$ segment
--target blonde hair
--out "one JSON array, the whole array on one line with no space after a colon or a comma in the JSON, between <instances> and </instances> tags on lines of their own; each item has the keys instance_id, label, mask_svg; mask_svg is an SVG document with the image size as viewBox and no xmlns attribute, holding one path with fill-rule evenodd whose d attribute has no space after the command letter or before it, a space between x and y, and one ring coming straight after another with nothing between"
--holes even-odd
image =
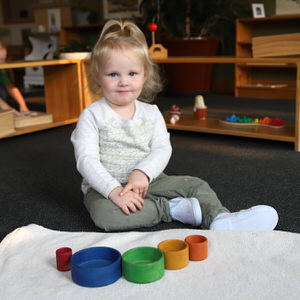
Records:
<instances>
[{"instance_id":1,"label":"blonde hair","mask_svg":"<svg viewBox=\"0 0 300 300\"><path fill-rule=\"evenodd\" d=\"M98 40L92 51L91 58L89 82L89 86L92 92L97 93L100 86L98 80L102 62L107 58L112 50L120 50L124 51L128 50L133 51L140 57L143 63L146 76L146 79L139 99L146 102L151 102L159 91L163 90L157 65L152 62L149 56L147 43L144 35L142 32L134 23L127 21L110 20L105 24Z\"/></svg>"}]
</instances>

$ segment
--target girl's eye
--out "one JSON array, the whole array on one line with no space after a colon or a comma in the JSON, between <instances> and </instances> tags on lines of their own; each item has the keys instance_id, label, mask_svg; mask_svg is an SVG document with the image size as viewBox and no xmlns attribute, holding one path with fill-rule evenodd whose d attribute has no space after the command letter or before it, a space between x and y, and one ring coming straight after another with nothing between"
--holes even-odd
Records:
<instances>
[{"instance_id":1,"label":"girl's eye","mask_svg":"<svg viewBox=\"0 0 300 300\"><path fill-rule=\"evenodd\" d=\"M117 77L117 73L112 73L108 75L111 77Z\"/></svg>"},{"instance_id":2,"label":"girl's eye","mask_svg":"<svg viewBox=\"0 0 300 300\"><path fill-rule=\"evenodd\" d=\"M130 71L129 76L134 76L138 73L134 72L131 72Z\"/></svg>"}]
</instances>

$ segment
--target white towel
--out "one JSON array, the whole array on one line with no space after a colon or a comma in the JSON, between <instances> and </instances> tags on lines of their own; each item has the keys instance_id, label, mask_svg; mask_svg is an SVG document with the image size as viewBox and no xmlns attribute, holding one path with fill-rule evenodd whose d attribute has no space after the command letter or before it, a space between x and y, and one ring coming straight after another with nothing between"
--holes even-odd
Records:
<instances>
[{"instance_id":1,"label":"white towel","mask_svg":"<svg viewBox=\"0 0 300 300\"><path fill-rule=\"evenodd\" d=\"M249 299L254 300L299 299L300 291L300 234L276 231L268 232L210 231L182 229L175 229L153 232L96 233L92 232L62 232L50 230L33 224L17 229L8 235L0 244L0 300L18 299L39 300L49 299L53 300L100 299L206 299ZM179 270L166 270L161 280L147 284L137 284L129 282L123 277L113 284L104 287L88 288L77 285L72 281L70 272L60 272L56 269L55 250L65 246L71 247L74 253L79 250L90 247L99 246L108 246L119 250L122 254L129 249L140 246L150 246L157 247L158 243L167 239L182 239L191 234L200 234L208 237L208 258L200 262L189 262L188 266Z\"/></svg>"}]
</instances>

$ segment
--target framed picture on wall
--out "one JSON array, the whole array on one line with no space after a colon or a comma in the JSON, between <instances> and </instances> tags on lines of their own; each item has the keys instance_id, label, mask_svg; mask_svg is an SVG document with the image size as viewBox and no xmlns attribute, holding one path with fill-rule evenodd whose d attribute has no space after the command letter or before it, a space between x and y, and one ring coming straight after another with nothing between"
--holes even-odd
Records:
<instances>
[{"instance_id":1,"label":"framed picture on wall","mask_svg":"<svg viewBox=\"0 0 300 300\"><path fill-rule=\"evenodd\" d=\"M29 23L33 23L34 21L34 1L36 0L21 1L17 0L2 0L0 5L2 5L2 13L3 23L6 24Z\"/></svg>"},{"instance_id":2,"label":"framed picture on wall","mask_svg":"<svg viewBox=\"0 0 300 300\"><path fill-rule=\"evenodd\" d=\"M113 18L126 18L137 17L141 17L141 14L139 10L139 6L141 2L141 0L102 0L103 6L103 15L105 20Z\"/></svg>"},{"instance_id":3,"label":"framed picture on wall","mask_svg":"<svg viewBox=\"0 0 300 300\"><path fill-rule=\"evenodd\" d=\"M253 17L256 18L261 18L265 17L265 15L264 4L260 3L253 3L252 6Z\"/></svg>"}]
</instances>

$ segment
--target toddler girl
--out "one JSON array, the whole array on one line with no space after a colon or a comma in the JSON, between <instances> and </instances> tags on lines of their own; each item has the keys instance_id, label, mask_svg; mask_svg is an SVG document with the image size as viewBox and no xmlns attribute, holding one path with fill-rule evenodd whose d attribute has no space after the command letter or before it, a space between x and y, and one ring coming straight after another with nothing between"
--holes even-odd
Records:
<instances>
[{"instance_id":1,"label":"toddler girl","mask_svg":"<svg viewBox=\"0 0 300 300\"><path fill-rule=\"evenodd\" d=\"M231 214L221 203L214 192L204 180L188 176L169 176L163 173L171 155L170 141L164 120L157 106L148 104L162 88L157 69L149 57L147 44L144 36L137 26L130 22L111 20L106 23L92 52L91 61L91 85L96 91L101 87L104 97L90 105L81 113L76 128L72 134L71 140L74 146L77 168L83 178L82 189L84 196L84 203L92 219L97 226L107 231L135 229L139 227L149 227L161 222L170 222L174 220L208 229L219 230L273 230L277 224L278 218L276 211L271 207L262 205Z\"/></svg>"}]
</instances>

